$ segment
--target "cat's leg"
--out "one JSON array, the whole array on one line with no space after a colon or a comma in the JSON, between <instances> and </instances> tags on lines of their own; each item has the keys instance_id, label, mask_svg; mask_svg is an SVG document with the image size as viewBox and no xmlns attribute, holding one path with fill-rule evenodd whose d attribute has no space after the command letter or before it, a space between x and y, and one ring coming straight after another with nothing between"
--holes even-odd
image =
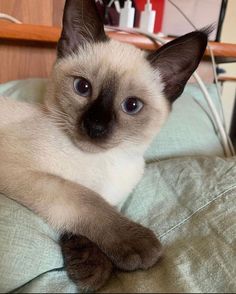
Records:
<instances>
[{"instance_id":1,"label":"cat's leg","mask_svg":"<svg viewBox=\"0 0 236 294\"><path fill-rule=\"evenodd\" d=\"M114 267L111 261L101 250L97 245L85 237L80 235L65 234L60 238L60 243L64 260L66 270L68 275L72 281L77 284L80 288L93 291L101 288L110 277Z\"/></svg>"},{"instance_id":2,"label":"cat's leg","mask_svg":"<svg viewBox=\"0 0 236 294\"><path fill-rule=\"evenodd\" d=\"M78 233L80 231L78 223L82 220L79 209L77 199L73 205L73 201L70 197L70 193L74 193L71 183L50 175L39 172L30 171L13 164L4 164L3 160L1 157L0 174L0 192L31 209L45 219L52 227L58 231L61 236L59 241L64 261L64 265L68 275L73 282L82 290L90 291L97 290L104 285L109 278L113 269L113 265L111 261L101 250L98 245ZM65 194L67 190L68 195Z\"/></svg>"},{"instance_id":3,"label":"cat's leg","mask_svg":"<svg viewBox=\"0 0 236 294\"><path fill-rule=\"evenodd\" d=\"M118 268L125 270L147 269L155 264L161 255L161 246L159 242L152 231L122 216L96 193L84 187L61 178L57 176L36 171L28 170L20 167L7 165L3 170L0 166L0 191L4 193L8 196L20 202L41 216L54 228L62 233L69 233L81 235L86 237L100 248Z\"/></svg>"}]
</instances>

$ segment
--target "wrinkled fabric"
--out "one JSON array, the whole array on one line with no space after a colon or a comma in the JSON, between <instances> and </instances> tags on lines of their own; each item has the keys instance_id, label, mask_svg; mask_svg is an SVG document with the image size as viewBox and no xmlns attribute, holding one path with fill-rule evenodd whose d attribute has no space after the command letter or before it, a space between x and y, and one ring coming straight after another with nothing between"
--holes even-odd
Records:
<instances>
[{"instance_id":1,"label":"wrinkled fabric","mask_svg":"<svg viewBox=\"0 0 236 294\"><path fill-rule=\"evenodd\" d=\"M206 293L217 292L236 292L236 286L236 241L236 158L230 159L200 157L165 160L148 164L143 178L135 190L119 208L124 214L133 219L152 229L160 239L165 248L164 257L156 266L146 271L138 271L131 273L116 272L108 283L100 292L104 293L127 292L180 292L191 293L202 292ZM76 286L68 279L63 267L63 262L57 241L59 237L43 221L26 208L11 200L0 195L0 292L32 293L37 292L66 293L77 293Z\"/></svg>"}]
</instances>

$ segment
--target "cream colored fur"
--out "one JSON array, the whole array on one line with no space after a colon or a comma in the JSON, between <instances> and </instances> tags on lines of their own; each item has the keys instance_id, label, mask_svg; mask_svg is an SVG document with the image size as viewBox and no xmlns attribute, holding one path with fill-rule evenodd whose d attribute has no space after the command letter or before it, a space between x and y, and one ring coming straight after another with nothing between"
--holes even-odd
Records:
<instances>
[{"instance_id":1,"label":"cream colored fur","mask_svg":"<svg viewBox=\"0 0 236 294\"><path fill-rule=\"evenodd\" d=\"M12 101L6 98L0 98L0 191L10 197L23 204L42 216L56 229L73 231L79 218L87 216L80 197L75 195L82 193L84 197L92 191L112 205L116 205L129 195L142 176L144 167L143 153L166 119L169 112L169 105L161 93L162 88L158 76L144 58L144 53L133 47L113 41L86 47L80 54L63 59L56 63L49 84L47 96L45 100L46 109L42 106ZM74 93L70 83L69 75L81 75L95 81L94 100L103 80L108 73L113 71L118 75L121 81L116 99L116 107L122 121L119 128L112 139L117 143L92 151L85 152L74 132L75 110L80 108L86 101L84 97L80 97ZM145 104L143 113L144 117L139 123L137 115L136 121L119 110L120 104L123 99L131 94L142 98ZM59 125L58 120L63 118L62 113L66 114L67 121L61 120ZM135 127L132 131L132 122ZM85 150L87 146L84 141Z\"/></svg>"}]
</instances>

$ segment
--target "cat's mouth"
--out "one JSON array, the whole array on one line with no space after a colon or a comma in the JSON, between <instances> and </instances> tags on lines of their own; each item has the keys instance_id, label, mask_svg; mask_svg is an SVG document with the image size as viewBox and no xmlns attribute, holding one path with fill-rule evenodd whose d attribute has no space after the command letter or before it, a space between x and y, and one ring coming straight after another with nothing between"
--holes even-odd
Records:
<instances>
[{"instance_id":1,"label":"cat's mouth","mask_svg":"<svg viewBox=\"0 0 236 294\"><path fill-rule=\"evenodd\" d=\"M106 140L105 142L94 141L79 137L81 138L77 138L73 141L77 148L86 153L102 153L115 147L119 144L115 142L110 142Z\"/></svg>"}]
</instances>

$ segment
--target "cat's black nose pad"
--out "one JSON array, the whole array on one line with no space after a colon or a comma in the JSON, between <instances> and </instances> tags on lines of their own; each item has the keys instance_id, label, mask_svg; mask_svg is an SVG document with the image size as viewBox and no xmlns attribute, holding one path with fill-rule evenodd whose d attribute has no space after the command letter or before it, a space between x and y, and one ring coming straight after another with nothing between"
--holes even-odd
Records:
<instances>
[{"instance_id":1,"label":"cat's black nose pad","mask_svg":"<svg viewBox=\"0 0 236 294\"><path fill-rule=\"evenodd\" d=\"M81 124L82 130L85 133L92 139L99 139L103 138L107 136L110 130L110 123L99 122L98 120L92 120L88 117L87 117L83 119Z\"/></svg>"}]
</instances>

